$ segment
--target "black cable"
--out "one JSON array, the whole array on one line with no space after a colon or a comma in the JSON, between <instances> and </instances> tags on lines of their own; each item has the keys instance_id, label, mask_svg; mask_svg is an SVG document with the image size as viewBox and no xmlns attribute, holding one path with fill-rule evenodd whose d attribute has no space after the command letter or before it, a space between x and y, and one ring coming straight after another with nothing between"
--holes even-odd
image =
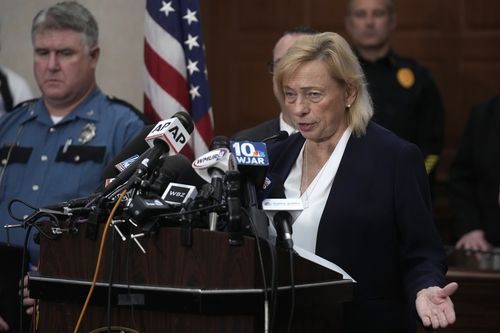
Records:
<instances>
[{"instance_id":1,"label":"black cable","mask_svg":"<svg viewBox=\"0 0 500 333\"><path fill-rule=\"evenodd\" d=\"M112 293L113 275L114 269L113 271L114 261L114 254L115 236L115 232L112 232L111 239L111 249L109 255L109 262L110 260L109 267L109 273L108 286L107 301L106 305L107 317L107 333L111 333L111 297Z\"/></svg>"},{"instance_id":2,"label":"black cable","mask_svg":"<svg viewBox=\"0 0 500 333\"><path fill-rule=\"evenodd\" d=\"M7 208L8 208L8 212L10 217L15 220L21 222L22 222L26 219L23 217L16 217L12 211L12 206L13 204L18 202L33 210L34 211L38 211L38 208L29 204L29 203L23 201L19 199L14 199L10 201Z\"/></svg>"},{"instance_id":3,"label":"black cable","mask_svg":"<svg viewBox=\"0 0 500 333\"><path fill-rule=\"evenodd\" d=\"M294 268L293 261L294 253L293 249L289 249L289 253L290 271L290 283L291 303L288 324L287 328L287 332L291 332L292 323L294 314L295 304L295 294L294 273Z\"/></svg>"},{"instance_id":4,"label":"black cable","mask_svg":"<svg viewBox=\"0 0 500 333\"><path fill-rule=\"evenodd\" d=\"M242 211L248 218L250 223L251 229L254 234L256 241L256 246L259 260L259 264L261 269L263 283L264 297L265 303L269 305L269 300L267 282L265 270L262 253L255 223L246 209L242 207ZM273 285L275 282L275 263L276 263L274 255L273 248L266 238L266 242L270 248L271 258L272 276L271 276ZM270 319L270 323L268 332L272 333L272 325L274 321L273 314L271 314ZM272 294L272 300L274 298Z\"/></svg>"},{"instance_id":5,"label":"black cable","mask_svg":"<svg viewBox=\"0 0 500 333\"><path fill-rule=\"evenodd\" d=\"M24 241L23 250L22 265L21 270L20 289L21 293L20 291L19 318L19 332L23 332L23 310L24 290L24 277L26 273L25 269L26 263L26 255L28 250L28 246L29 236L33 225L29 225L27 229ZM36 309L36 307L33 313L35 317Z\"/></svg>"},{"instance_id":6,"label":"black cable","mask_svg":"<svg viewBox=\"0 0 500 333\"><path fill-rule=\"evenodd\" d=\"M167 218L176 217L180 217L185 216L185 215L212 209L217 208L224 207L224 204L215 204L217 205L212 205L199 208L192 209L188 211L188 210L173 213L169 213L154 215L157 217L163 217Z\"/></svg>"},{"instance_id":7,"label":"black cable","mask_svg":"<svg viewBox=\"0 0 500 333\"><path fill-rule=\"evenodd\" d=\"M130 255L130 245L133 239L129 238L128 237L126 244L126 249L125 270L125 277L127 286L127 290L130 302L130 307L132 319L132 323L134 330L138 327L135 321L134 308L134 302L132 301L130 285L129 267L130 267L129 263Z\"/></svg>"}]
</instances>

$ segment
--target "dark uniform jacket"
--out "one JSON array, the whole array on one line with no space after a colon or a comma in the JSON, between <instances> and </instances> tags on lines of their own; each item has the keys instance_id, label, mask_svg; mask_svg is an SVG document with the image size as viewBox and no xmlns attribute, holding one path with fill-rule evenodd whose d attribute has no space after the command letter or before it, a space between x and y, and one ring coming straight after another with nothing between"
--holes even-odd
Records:
<instances>
[{"instance_id":1,"label":"dark uniform jacket","mask_svg":"<svg viewBox=\"0 0 500 333\"><path fill-rule=\"evenodd\" d=\"M467 232L477 229L483 230L488 241L496 246L500 246L500 199L499 195L500 183L500 95L497 96L473 109L466 127L458 150L449 172L449 192L452 210L455 216L454 227L454 232L457 239Z\"/></svg>"},{"instance_id":2,"label":"dark uniform jacket","mask_svg":"<svg viewBox=\"0 0 500 333\"><path fill-rule=\"evenodd\" d=\"M390 51L387 56L373 63L365 60L358 56L368 82L368 88L374 103L374 121L410 142L415 143L421 150L424 156L428 173L435 167L443 144L443 105L436 85L429 71L411 59L401 57Z\"/></svg>"}]
</instances>

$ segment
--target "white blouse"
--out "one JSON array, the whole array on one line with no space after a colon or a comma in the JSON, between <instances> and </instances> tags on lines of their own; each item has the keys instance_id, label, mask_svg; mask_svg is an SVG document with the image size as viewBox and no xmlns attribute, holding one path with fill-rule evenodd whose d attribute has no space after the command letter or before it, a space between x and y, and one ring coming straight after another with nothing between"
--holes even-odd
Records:
<instances>
[{"instance_id":1,"label":"white blouse","mask_svg":"<svg viewBox=\"0 0 500 333\"><path fill-rule=\"evenodd\" d=\"M302 198L304 209L298 212L291 212L294 221L292 227L294 244L315 254L318 226L336 174L348 141L353 130L349 126L343 134L330 157L303 194L300 196L300 187L303 161L304 145L301 150L298 157L285 182L285 194L287 198Z\"/></svg>"}]
</instances>

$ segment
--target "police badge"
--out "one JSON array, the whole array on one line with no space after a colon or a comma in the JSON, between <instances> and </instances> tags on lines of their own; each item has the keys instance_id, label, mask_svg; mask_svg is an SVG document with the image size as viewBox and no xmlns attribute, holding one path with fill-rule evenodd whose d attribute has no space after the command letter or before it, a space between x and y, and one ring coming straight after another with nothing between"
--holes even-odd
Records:
<instances>
[{"instance_id":1,"label":"police badge","mask_svg":"<svg viewBox=\"0 0 500 333\"><path fill-rule=\"evenodd\" d=\"M89 142L95 137L96 133L96 127L95 123L87 123L84 127L78 139L78 143L85 144Z\"/></svg>"}]
</instances>

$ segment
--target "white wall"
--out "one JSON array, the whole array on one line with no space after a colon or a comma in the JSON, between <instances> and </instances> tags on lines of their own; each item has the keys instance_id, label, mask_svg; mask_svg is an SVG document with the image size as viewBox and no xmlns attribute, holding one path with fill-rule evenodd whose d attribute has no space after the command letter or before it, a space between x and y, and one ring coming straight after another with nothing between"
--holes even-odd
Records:
<instances>
[{"instance_id":1,"label":"white wall","mask_svg":"<svg viewBox=\"0 0 500 333\"><path fill-rule=\"evenodd\" d=\"M101 55L97 70L97 80L100 87L106 94L113 95L126 100L142 111L143 67L143 49L145 0L84 0L79 1L92 12L99 24L99 40L101 48ZM0 0L0 36L1 40L0 63L16 71L27 79L37 96L39 92L33 76L32 65L33 58L30 32L32 19L39 10L50 5L59 2L56 0Z\"/></svg>"}]
</instances>

